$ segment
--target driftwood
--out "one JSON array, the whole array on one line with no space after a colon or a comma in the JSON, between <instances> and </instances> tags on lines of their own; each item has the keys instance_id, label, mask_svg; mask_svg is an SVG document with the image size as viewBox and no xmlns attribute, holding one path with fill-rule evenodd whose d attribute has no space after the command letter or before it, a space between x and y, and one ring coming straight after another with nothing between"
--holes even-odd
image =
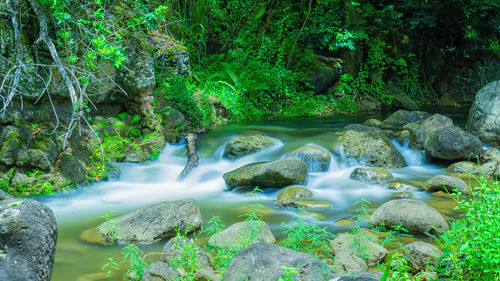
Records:
<instances>
[{"instance_id":1,"label":"driftwood","mask_svg":"<svg viewBox=\"0 0 500 281\"><path fill-rule=\"evenodd\" d=\"M198 167L199 158L197 153L196 150L196 145L197 135L191 133L186 136L186 137L188 152L188 161L185 167L181 173L180 172L179 178L182 179L186 177L189 173L191 173L194 168Z\"/></svg>"}]
</instances>

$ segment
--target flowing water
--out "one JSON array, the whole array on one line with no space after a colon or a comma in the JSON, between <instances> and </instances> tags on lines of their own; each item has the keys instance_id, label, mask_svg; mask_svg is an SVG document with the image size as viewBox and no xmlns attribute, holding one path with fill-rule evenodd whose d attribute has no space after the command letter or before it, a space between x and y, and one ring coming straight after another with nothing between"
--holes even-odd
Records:
<instances>
[{"instance_id":1,"label":"flowing water","mask_svg":"<svg viewBox=\"0 0 500 281\"><path fill-rule=\"evenodd\" d=\"M52 281L79 280L106 280L101 268L110 256L119 261L121 245L105 246L85 242L78 237L84 231L100 224L103 220L100 216L110 210L116 215L162 201L189 198L194 198L199 202L205 224L214 215L220 216L226 226L245 219L240 216L250 212L249 206L256 206L255 201L262 205L259 210L277 238L281 238L280 224L298 215L293 208L279 208L274 206L279 189L265 189L263 193L252 196L246 190L228 191L222 178L222 174L245 164L260 161L281 159L293 150L307 144L318 144L331 152L332 162L328 171L309 174L307 185L314 194L314 199L328 201L334 206L329 209L313 209L315 215L304 215L311 221L335 233L349 230L349 226L341 222L355 215L354 203L364 197L372 202L370 212L393 196L394 191L383 185L370 185L350 180L349 175L358 164L342 157L336 149L337 132L347 125L353 123L360 123L369 118L384 116L338 116L325 119L316 119L268 122L249 125L233 125L212 129L209 134L200 137L198 142L199 166L185 179L179 182L178 177L186 162L186 151L185 144L166 145L157 160L142 164L118 163L121 173L119 180L98 183L81 189L49 196L34 198L49 205L55 213L59 227L55 266ZM233 161L225 160L222 156L225 143L232 137L247 131L259 131L279 140L277 144L263 151ZM423 181L434 175L444 173L442 166L425 163L423 153L394 143L409 165L405 168L389 169L398 181ZM411 191L414 199L424 200L440 210L447 217L456 216L451 210L453 203L448 199L432 195L416 189ZM139 246L147 253L161 252L163 243ZM153 262L159 259L158 255L149 255L148 262Z\"/></svg>"}]
</instances>

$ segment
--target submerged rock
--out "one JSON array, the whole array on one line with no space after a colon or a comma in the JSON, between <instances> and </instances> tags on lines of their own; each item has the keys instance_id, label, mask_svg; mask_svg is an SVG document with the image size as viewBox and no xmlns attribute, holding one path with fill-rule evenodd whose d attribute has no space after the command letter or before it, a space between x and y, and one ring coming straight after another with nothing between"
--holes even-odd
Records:
<instances>
[{"instance_id":1,"label":"submerged rock","mask_svg":"<svg viewBox=\"0 0 500 281\"><path fill-rule=\"evenodd\" d=\"M380 133L374 132L369 132L347 131L339 138L339 142L341 150L345 155L347 157L356 159L360 164L370 166L390 168L398 168L406 166L406 163L403 157L388 138Z\"/></svg>"},{"instance_id":2,"label":"submerged rock","mask_svg":"<svg viewBox=\"0 0 500 281\"><path fill-rule=\"evenodd\" d=\"M53 212L49 207L31 199L8 198L0 201L0 280L19 281L49 281L51 278L54 261L57 236L57 224Z\"/></svg>"},{"instance_id":3,"label":"submerged rock","mask_svg":"<svg viewBox=\"0 0 500 281\"><path fill-rule=\"evenodd\" d=\"M412 268L414 272L427 271L433 271L433 269L438 267L438 263L437 259L443 254L436 247L428 243L419 241L408 244L404 248L404 254L408 259L410 267Z\"/></svg>"},{"instance_id":4,"label":"submerged rock","mask_svg":"<svg viewBox=\"0 0 500 281\"><path fill-rule=\"evenodd\" d=\"M382 169L370 168L357 168L353 170L353 172L349 175L350 179L372 184L377 184L390 179L394 176L388 171Z\"/></svg>"},{"instance_id":5,"label":"submerged rock","mask_svg":"<svg viewBox=\"0 0 500 281\"><path fill-rule=\"evenodd\" d=\"M240 157L260 151L274 144L275 144L275 140L258 132L249 132L233 138L227 143L224 152L224 157L231 159L239 158Z\"/></svg>"},{"instance_id":6,"label":"submerged rock","mask_svg":"<svg viewBox=\"0 0 500 281\"><path fill-rule=\"evenodd\" d=\"M330 166L331 156L328 150L319 146L311 145L306 146L302 147L291 152L289 156L298 158L304 161L307 165L309 172L319 172L328 170L329 166Z\"/></svg>"},{"instance_id":7,"label":"submerged rock","mask_svg":"<svg viewBox=\"0 0 500 281\"><path fill-rule=\"evenodd\" d=\"M140 209L130 213L112 219L102 224L97 228L99 233L106 241L111 242L115 240L121 243L138 242L156 242L169 239L176 236L177 231L182 233L193 231L201 227L202 222L202 218L199 207L195 200L191 199L176 201L169 201L160 203Z\"/></svg>"},{"instance_id":8,"label":"submerged rock","mask_svg":"<svg viewBox=\"0 0 500 281\"><path fill-rule=\"evenodd\" d=\"M386 202L375 210L370 219L370 223L375 226L383 226L387 228L400 225L407 230L411 234L422 234L431 233L429 234L441 233L449 229L449 226L447 222L439 212L424 202L411 199L397 199Z\"/></svg>"},{"instance_id":9,"label":"submerged rock","mask_svg":"<svg viewBox=\"0 0 500 281\"><path fill-rule=\"evenodd\" d=\"M424 190L432 192L442 191L446 192L451 193L458 191L465 194L470 193L470 189L468 185L462 180L458 178L450 176L444 175L438 175L431 178L425 182L422 186Z\"/></svg>"},{"instance_id":10,"label":"submerged rock","mask_svg":"<svg viewBox=\"0 0 500 281\"><path fill-rule=\"evenodd\" d=\"M297 268L298 273L290 275L291 280L314 281L326 281L331 279L332 275L327 265L316 258L308 254L292 250L278 245L267 243L257 243L239 251L232 260L228 267L224 277L224 281L256 280L263 281L275 281L285 274L283 267Z\"/></svg>"},{"instance_id":11,"label":"submerged rock","mask_svg":"<svg viewBox=\"0 0 500 281\"><path fill-rule=\"evenodd\" d=\"M288 158L269 162L260 162L246 165L224 174L223 177L229 189L242 186L258 186L262 188L272 187L277 188L283 187L295 184L299 184L306 181L307 177L307 166L305 162L296 158Z\"/></svg>"},{"instance_id":12,"label":"submerged rock","mask_svg":"<svg viewBox=\"0 0 500 281\"><path fill-rule=\"evenodd\" d=\"M208 245L213 247L229 249L241 249L258 242L275 243L276 240L269 227L264 221L246 221L233 224L226 229L213 235L208 241Z\"/></svg>"},{"instance_id":13,"label":"submerged rock","mask_svg":"<svg viewBox=\"0 0 500 281\"><path fill-rule=\"evenodd\" d=\"M470 110L466 126L469 131L483 141L500 148L500 81L495 81L486 85L476 93L474 102Z\"/></svg>"},{"instance_id":14,"label":"submerged rock","mask_svg":"<svg viewBox=\"0 0 500 281\"><path fill-rule=\"evenodd\" d=\"M434 132L425 142L424 147L426 155L436 159L450 161L457 161L461 160L474 159L480 155L483 148L483 144L478 138L456 126L449 126Z\"/></svg>"}]
</instances>

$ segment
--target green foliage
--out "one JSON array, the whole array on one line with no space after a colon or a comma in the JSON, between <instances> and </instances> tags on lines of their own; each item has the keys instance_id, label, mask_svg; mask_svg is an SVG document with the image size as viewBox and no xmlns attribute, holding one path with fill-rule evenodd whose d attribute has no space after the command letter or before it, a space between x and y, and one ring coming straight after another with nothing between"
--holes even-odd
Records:
<instances>
[{"instance_id":1,"label":"green foliage","mask_svg":"<svg viewBox=\"0 0 500 281\"><path fill-rule=\"evenodd\" d=\"M284 266L280 267L285 271L285 274L279 277L278 281L295 281L295 279L292 279L292 275L293 275L298 273L298 269L294 267L288 267Z\"/></svg>"},{"instance_id":2,"label":"green foliage","mask_svg":"<svg viewBox=\"0 0 500 281\"><path fill-rule=\"evenodd\" d=\"M482 178L480 186L475 188L474 193L469 197L463 197L459 194L457 198L458 205L456 209L463 210L464 212L460 219L451 223L450 230L442 234L438 240L441 245L444 254L440 260L441 265L440 276L446 276L447 279L458 280L497 280L500 276L500 238L498 234L500 231L500 215L498 211L500 208L500 182L488 182L486 178Z\"/></svg>"},{"instance_id":3,"label":"green foliage","mask_svg":"<svg viewBox=\"0 0 500 281\"><path fill-rule=\"evenodd\" d=\"M144 273L148 265L144 260L142 256L143 251L134 244L130 244L122 248L121 253L122 257L121 264L127 264L127 269L123 275L124 279L132 281L136 281L141 280ZM106 273L106 278L112 279L113 272L120 270L120 265L112 258L108 258L108 262L103 265L102 268Z\"/></svg>"},{"instance_id":4,"label":"green foliage","mask_svg":"<svg viewBox=\"0 0 500 281\"><path fill-rule=\"evenodd\" d=\"M186 233L177 233L177 234L173 241L173 251L172 256L167 257L167 263L175 269L183 271L183 275L180 280L183 281L189 281L194 280L193 277L196 272L200 269L200 266L198 258L198 246L195 244L193 239L187 238Z\"/></svg>"},{"instance_id":5,"label":"green foliage","mask_svg":"<svg viewBox=\"0 0 500 281\"><path fill-rule=\"evenodd\" d=\"M108 211L100 217L106 221L98 227L98 231L101 233L106 233L106 237L107 241L106 242L110 243L112 246L119 238L115 232L119 229L118 228L115 223L116 223L112 218L112 211Z\"/></svg>"}]
</instances>

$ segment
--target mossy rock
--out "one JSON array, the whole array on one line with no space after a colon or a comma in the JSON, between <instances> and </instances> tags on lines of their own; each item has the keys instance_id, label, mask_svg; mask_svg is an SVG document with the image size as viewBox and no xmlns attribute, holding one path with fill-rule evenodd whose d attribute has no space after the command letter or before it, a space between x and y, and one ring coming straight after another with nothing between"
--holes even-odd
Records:
<instances>
[{"instance_id":1,"label":"mossy rock","mask_svg":"<svg viewBox=\"0 0 500 281\"><path fill-rule=\"evenodd\" d=\"M375 168L357 168L349 175L350 179L372 184L377 184L390 179L394 177L393 176L390 172L383 169Z\"/></svg>"},{"instance_id":2,"label":"mossy rock","mask_svg":"<svg viewBox=\"0 0 500 281\"><path fill-rule=\"evenodd\" d=\"M224 157L231 159L234 159L257 152L262 150L274 144L275 144L275 140L258 132L249 132L233 138L227 144L224 151Z\"/></svg>"},{"instance_id":3,"label":"mossy rock","mask_svg":"<svg viewBox=\"0 0 500 281\"><path fill-rule=\"evenodd\" d=\"M446 168L447 171L453 173L472 173L477 169L478 165L475 163L467 161L459 161L461 162L454 163L450 165Z\"/></svg>"},{"instance_id":4,"label":"mossy rock","mask_svg":"<svg viewBox=\"0 0 500 281\"><path fill-rule=\"evenodd\" d=\"M310 190L304 187L300 186L292 186L286 188L280 192L277 199L278 201L282 200L293 199L299 199L310 198L314 195L313 194Z\"/></svg>"},{"instance_id":5,"label":"mossy rock","mask_svg":"<svg viewBox=\"0 0 500 281\"><path fill-rule=\"evenodd\" d=\"M342 134L339 139L340 150L347 158L353 158L362 165L389 168L398 168L405 167L406 163L403 157L388 138L382 134L377 132L367 132L353 131L349 130Z\"/></svg>"},{"instance_id":6,"label":"mossy rock","mask_svg":"<svg viewBox=\"0 0 500 281\"><path fill-rule=\"evenodd\" d=\"M319 172L328 170L330 165L331 157L329 151L322 147L314 145L308 145L303 147L302 147L291 152L289 156L298 158L302 160L307 164L309 172Z\"/></svg>"},{"instance_id":7,"label":"mossy rock","mask_svg":"<svg viewBox=\"0 0 500 281\"><path fill-rule=\"evenodd\" d=\"M422 186L424 190L432 192L440 191L449 192L449 193L458 191L466 194L471 192L470 188L464 181L459 178L445 175L438 175L431 178L425 182Z\"/></svg>"},{"instance_id":8,"label":"mossy rock","mask_svg":"<svg viewBox=\"0 0 500 281\"><path fill-rule=\"evenodd\" d=\"M305 182L307 178L307 166L305 162L296 158L288 158L269 162L262 162L249 164L224 174L223 177L230 190L236 187L253 187L257 186L263 188L267 188L271 187L278 188L284 187Z\"/></svg>"}]
</instances>

